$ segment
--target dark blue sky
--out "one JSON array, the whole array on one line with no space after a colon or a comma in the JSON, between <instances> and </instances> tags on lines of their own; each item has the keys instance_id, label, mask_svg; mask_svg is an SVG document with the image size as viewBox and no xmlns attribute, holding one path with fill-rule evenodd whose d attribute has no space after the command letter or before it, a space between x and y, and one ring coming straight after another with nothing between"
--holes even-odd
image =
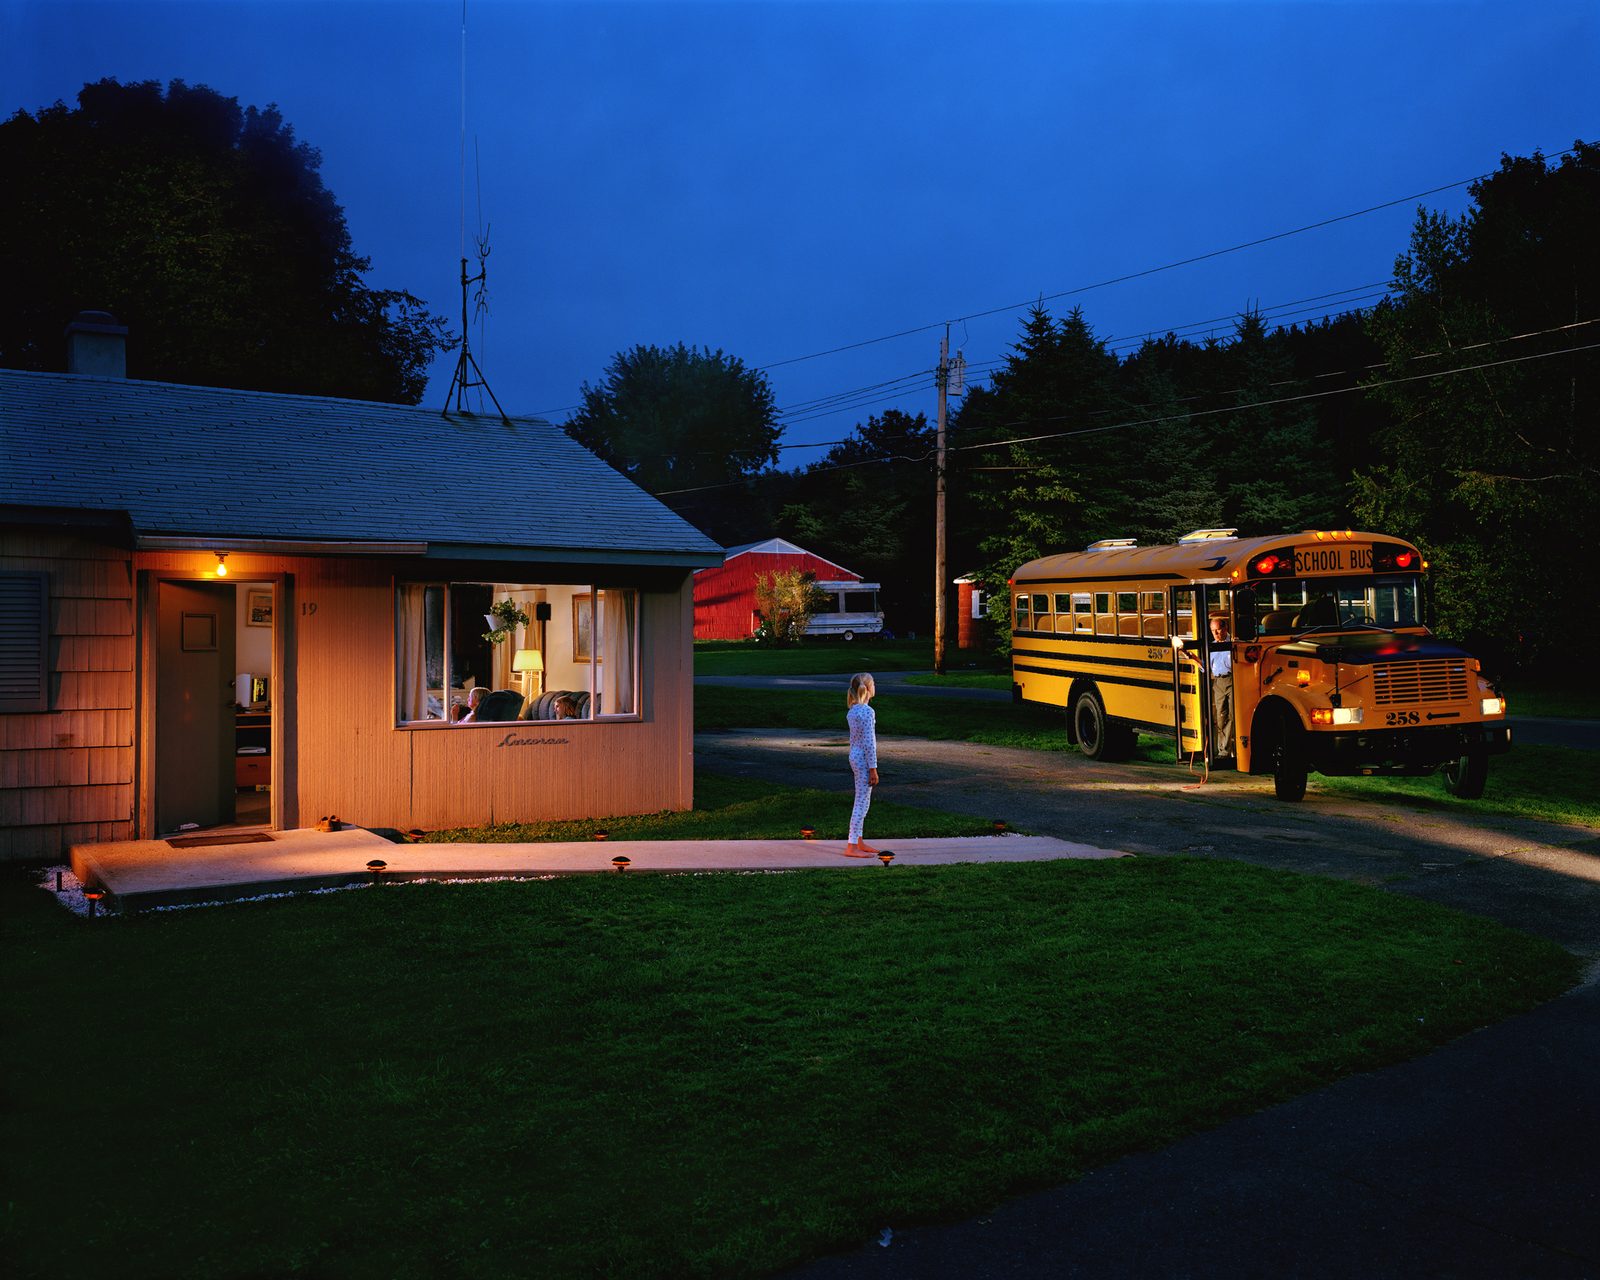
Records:
<instances>
[{"instance_id":1,"label":"dark blue sky","mask_svg":"<svg viewBox=\"0 0 1600 1280\"><path fill-rule=\"evenodd\" d=\"M1553 152L1600 135L1600 4L1586 3L831 3L637 4L468 1L467 12L468 224L478 223L472 137L480 159L483 217L492 224L492 315L475 347L506 410L562 414L617 350L639 343L711 345L759 366L996 308L1007 310L955 324L953 339L976 371L1002 357L1020 329L1018 304L1338 216L1492 170L1502 153ZM323 150L323 178L345 208L357 250L373 258L372 285L406 288L453 315L459 311L462 8L459 0L205 0L189 3L0 0L0 107L35 109L103 76L200 82L247 104L277 103L300 137ZM1316 231L1048 304L1059 314L1079 300L1093 328L1121 350L1148 331L1228 332L1234 312L1342 292L1369 298L1405 247L1416 201ZM931 410L939 334L932 330L770 370L782 407L922 373L884 398L819 417L791 414L787 443L835 440L871 410ZM1468 201L1460 186L1425 202L1458 213ZM451 365L436 369L427 402L443 402ZM1283 314L1346 310L1338 297Z\"/></svg>"}]
</instances>

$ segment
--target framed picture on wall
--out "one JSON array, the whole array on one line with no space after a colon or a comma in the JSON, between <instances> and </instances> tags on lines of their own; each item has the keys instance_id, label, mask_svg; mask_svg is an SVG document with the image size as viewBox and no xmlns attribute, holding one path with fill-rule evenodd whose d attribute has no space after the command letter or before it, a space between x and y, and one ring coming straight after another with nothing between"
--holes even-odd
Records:
<instances>
[{"instance_id":1,"label":"framed picture on wall","mask_svg":"<svg viewBox=\"0 0 1600 1280\"><path fill-rule=\"evenodd\" d=\"M572 597L573 621L573 649L574 661L578 663L589 663L592 658L592 593L576 594Z\"/></svg>"},{"instance_id":2,"label":"framed picture on wall","mask_svg":"<svg viewBox=\"0 0 1600 1280\"><path fill-rule=\"evenodd\" d=\"M248 589L246 595L246 625L254 627L270 627L272 623L272 592L268 590Z\"/></svg>"}]
</instances>

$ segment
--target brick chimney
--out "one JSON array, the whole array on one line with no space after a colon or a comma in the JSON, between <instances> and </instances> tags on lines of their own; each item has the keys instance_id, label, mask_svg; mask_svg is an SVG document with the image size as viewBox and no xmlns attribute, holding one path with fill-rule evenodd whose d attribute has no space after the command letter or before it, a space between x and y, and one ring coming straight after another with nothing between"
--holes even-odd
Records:
<instances>
[{"instance_id":1,"label":"brick chimney","mask_svg":"<svg viewBox=\"0 0 1600 1280\"><path fill-rule=\"evenodd\" d=\"M64 329L68 347L67 372L113 378L126 378L126 337L128 329L117 324L114 315L99 311L82 311Z\"/></svg>"}]
</instances>

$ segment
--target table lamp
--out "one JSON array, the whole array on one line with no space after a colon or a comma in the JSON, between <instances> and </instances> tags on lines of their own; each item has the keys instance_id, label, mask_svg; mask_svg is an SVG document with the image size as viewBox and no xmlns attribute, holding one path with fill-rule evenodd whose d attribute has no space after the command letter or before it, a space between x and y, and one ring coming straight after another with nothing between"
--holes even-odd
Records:
<instances>
[{"instance_id":1,"label":"table lamp","mask_svg":"<svg viewBox=\"0 0 1600 1280\"><path fill-rule=\"evenodd\" d=\"M542 659L542 654L539 650L521 649L514 655L513 670L522 675L524 696L532 696L529 687L531 676L537 673L539 686L537 692L542 693L544 665Z\"/></svg>"}]
</instances>

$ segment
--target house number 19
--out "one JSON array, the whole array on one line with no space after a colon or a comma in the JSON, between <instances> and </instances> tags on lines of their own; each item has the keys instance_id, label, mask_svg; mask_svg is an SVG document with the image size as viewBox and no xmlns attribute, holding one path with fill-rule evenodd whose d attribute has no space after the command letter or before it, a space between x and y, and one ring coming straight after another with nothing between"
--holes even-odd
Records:
<instances>
[{"instance_id":1,"label":"house number 19","mask_svg":"<svg viewBox=\"0 0 1600 1280\"><path fill-rule=\"evenodd\" d=\"M302 614L306 616L312 615L316 613L318 607L316 603L304 602L302 605Z\"/></svg>"}]
</instances>

